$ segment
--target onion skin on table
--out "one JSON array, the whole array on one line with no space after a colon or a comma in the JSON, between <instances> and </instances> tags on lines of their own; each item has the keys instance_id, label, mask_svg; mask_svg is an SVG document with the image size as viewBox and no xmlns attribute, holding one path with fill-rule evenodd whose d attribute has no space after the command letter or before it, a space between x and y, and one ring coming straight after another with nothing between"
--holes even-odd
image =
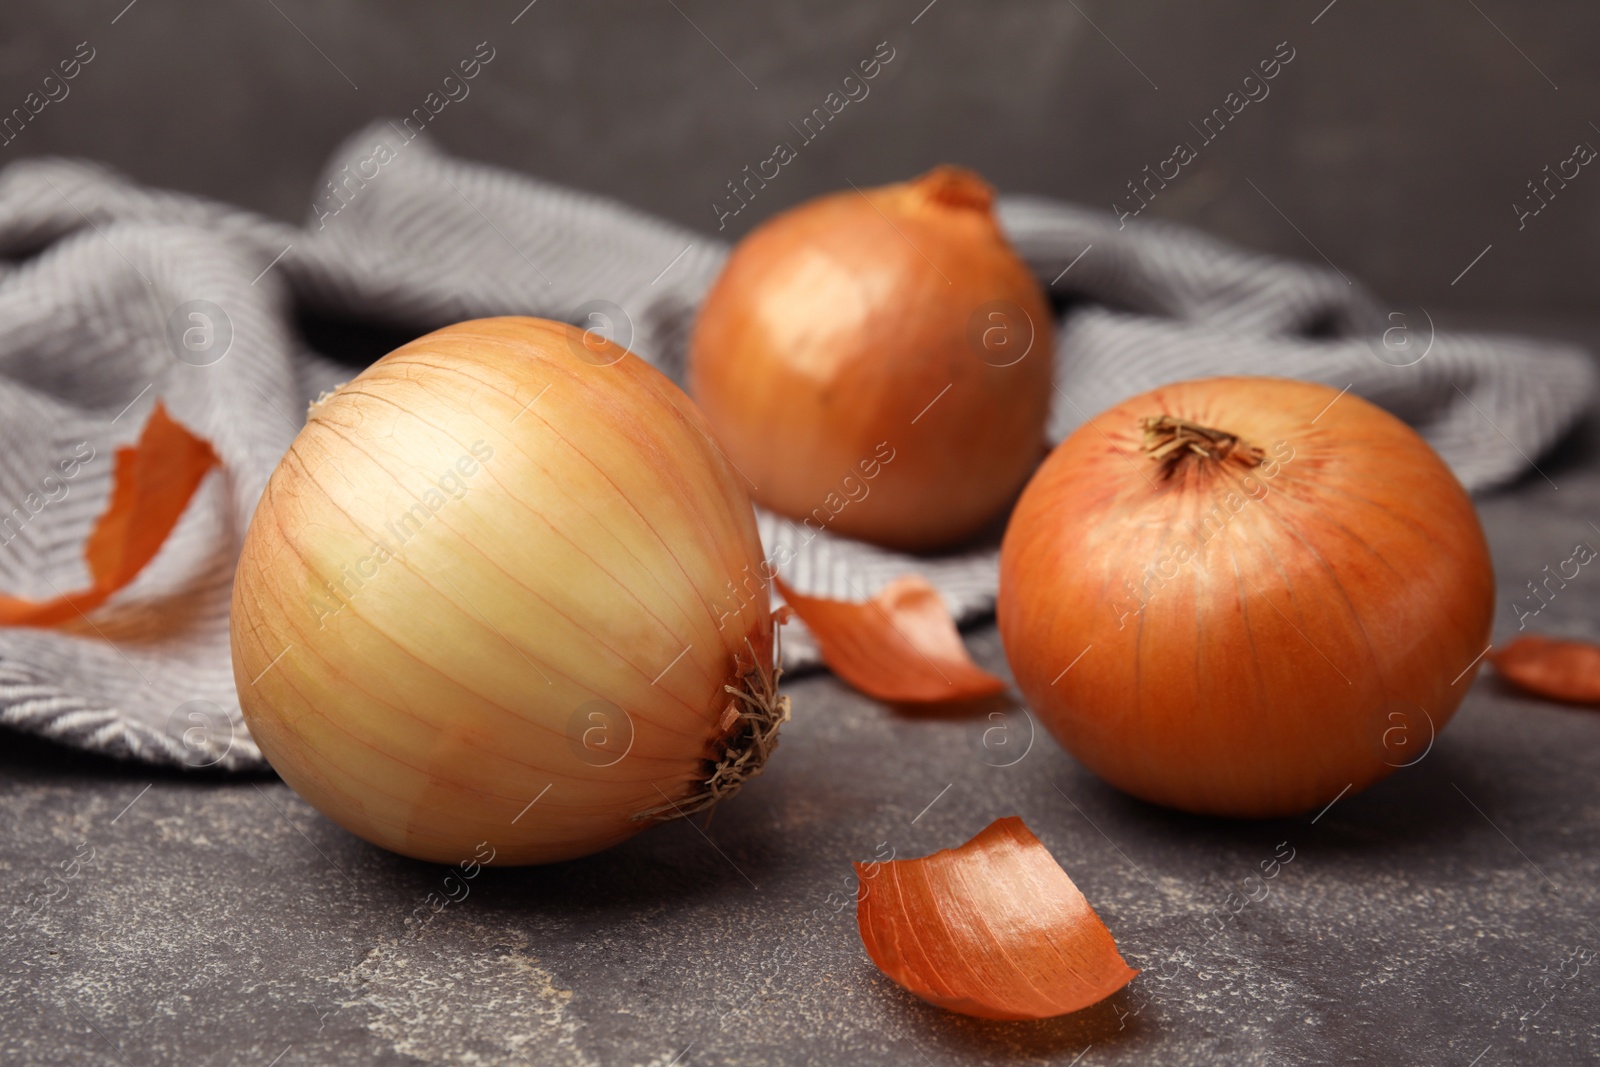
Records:
<instances>
[{"instance_id":1,"label":"onion skin on table","mask_svg":"<svg viewBox=\"0 0 1600 1067\"><path fill-rule=\"evenodd\" d=\"M1518 688L1547 699L1580 704L1600 704L1600 646L1587 642L1556 639L1538 635L1528 635L1490 653L1489 658L1498 673Z\"/></svg>"},{"instance_id":2,"label":"onion skin on table","mask_svg":"<svg viewBox=\"0 0 1600 1067\"><path fill-rule=\"evenodd\" d=\"M485 841L500 864L552 862L614 845L663 817L698 810L758 771L788 704L772 691L774 631L765 593L730 614L722 602L727 583L763 558L751 503L690 402L670 381L625 350L563 324L524 317L461 322L392 352L318 404L266 488L245 540L234 589L232 635L235 678L247 724L275 770L311 804L354 834L408 856L449 863L472 859Z\"/></svg>"},{"instance_id":3,"label":"onion skin on table","mask_svg":"<svg viewBox=\"0 0 1600 1067\"><path fill-rule=\"evenodd\" d=\"M700 310L690 345L689 387L735 465L752 480L757 504L855 538L912 551L946 547L973 536L1009 506L1043 452L1051 392L1053 347L1051 313L1037 282L1006 241L992 212L993 192L979 177L958 167L940 167L911 182L824 196L764 222L738 244Z\"/></svg>"},{"instance_id":4,"label":"onion skin on table","mask_svg":"<svg viewBox=\"0 0 1600 1067\"><path fill-rule=\"evenodd\" d=\"M994 1020L1027 1020L1047 1018L1086 1008L1122 988L1139 973L1122 959L1111 934L1070 878L1020 818L1000 818L964 845L922 858L855 865L858 877L858 925L867 954L886 976L925 1001L954 1012Z\"/></svg>"},{"instance_id":5,"label":"onion skin on table","mask_svg":"<svg viewBox=\"0 0 1600 1067\"><path fill-rule=\"evenodd\" d=\"M777 589L814 636L825 664L844 681L869 696L890 702L933 703L967 700L1003 692L1005 681L979 667L970 656L939 591L921 576L906 575L891 582L866 602L850 602L801 595L776 578Z\"/></svg>"},{"instance_id":6,"label":"onion skin on table","mask_svg":"<svg viewBox=\"0 0 1600 1067\"><path fill-rule=\"evenodd\" d=\"M997 617L1016 682L1057 740L1109 783L1143 799L1197 813L1245 817L1285 816L1322 806L1347 789L1360 790L1408 761L1455 712L1489 639L1495 585L1487 547L1471 501L1443 462L1411 428L1361 398L1316 384L1267 378L1214 378L1165 386L1116 405L1070 435L1049 457L1020 499L1003 543Z\"/></svg>"}]
</instances>

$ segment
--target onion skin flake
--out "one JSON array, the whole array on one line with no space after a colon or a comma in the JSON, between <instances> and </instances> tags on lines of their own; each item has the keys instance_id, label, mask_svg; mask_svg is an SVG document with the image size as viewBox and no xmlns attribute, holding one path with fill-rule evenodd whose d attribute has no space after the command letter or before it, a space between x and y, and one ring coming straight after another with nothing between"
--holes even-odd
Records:
<instances>
[{"instance_id":1,"label":"onion skin flake","mask_svg":"<svg viewBox=\"0 0 1600 1067\"><path fill-rule=\"evenodd\" d=\"M964 845L925 857L876 865L858 863L858 925L867 953L886 976L916 996L946 1010L992 1020L1034 1020L1070 1013L1094 1004L1122 988L1140 972L1125 963L1111 934L1067 874L1017 816L1000 818Z\"/></svg>"},{"instance_id":2,"label":"onion skin flake","mask_svg":"<svg viewBox=\"0 0 1600 1067\"><path fill-rule=\"evenodd\" d=\"M966 700L998 693L1006 687L1003 680L977 666L970 657L938 591L922 577L908 574L890 583L867 602L850 602L799 595L778 579L778 590L815 637L825 663L848 684L871 697L892 702L923 703Z\"/></svg>"},{"instance_id":3,"label":"onion skin flake","mask_svg":"<svg viewBox=\"0 0 1600 1067\"><path fill-rule=\"evenodd\" d=\"M1600 704L1600 646L1585 642L1562 640L1533 635L1520 638L1503 648L1490 653L1489 658L1498 673L1520 689L1551 700L1583 704Z\"/></svg>"},{"instance_id":4,"label":"onion skin flake","mask_svg":"<svg viewBox=\"0 0 1600 1067\"><path fill-rule=\"evenodd\" d=\"M179 521L204 477L220 460L211 446L170 417L163 404L158 400L136 445L117 449L111 500L85 542L85 562L92 581L87 588L44 601L0 595L0 625L48 626L81 618L131 582L155 556Z\"/></svg>"}]
</instances>

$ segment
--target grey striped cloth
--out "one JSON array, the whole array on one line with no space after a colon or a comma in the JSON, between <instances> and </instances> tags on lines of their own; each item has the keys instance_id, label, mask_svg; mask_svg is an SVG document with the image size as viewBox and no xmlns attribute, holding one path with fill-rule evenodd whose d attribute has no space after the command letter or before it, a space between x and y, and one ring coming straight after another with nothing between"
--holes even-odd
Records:
<instances>
[{"instance_id":1,"label":"grey striped cloth","mask_svg":"<svg viewBox=\"0 0 1600 1067\"><path fill-rule=\"evenodd\" d=\"M80 748L157 763L252 770L263 762L238 717L227 634L230 579L242 536L265 481L299 427L309 399L352 374L310 349L294 327L296 310L420 332L457 320L512 312L610 325L611 337L680 378L688 326L727 252L726 245L609 202L508 172L455 160L383 122L353 136L332 159L307 226L294 227L196 197L143 189L96 165L58 159L17 161L0 173L0 577L5 592L44 599L85 585L84 538L108 499L115 447L134 440L159 396L178 420L214 443L224 468L208 477L166 546L131 586L87 617L55 629L0 629L0 721ZM1591 362L1582 350L1507 337L1425 336L1388 347L1374 340L1393 324L1379 304L1335 271L1253 255L1177 226L1136 222L1122 229L1110 215L1038 199L1004 198L1000 211L1011 240L1065 308L1056 351L1059 391L1050 434L1063 437L1091 413L1164 381L1221 373L1275 374L1319 380L1373 399L1418 426L1470 488L1511 480L1578 418L1596 387ZM994 545L938 558L915 558L822 534L763 513L759 525L769 553L786 541L796 550L786 575L801 591L857 599L910 570L927 575L963 621L992 609L998 564ZM793 626L785 641L789 666L815 663L815 646ZM199 308L212 330L179 343Z\"/></svg>"}]
</instances>

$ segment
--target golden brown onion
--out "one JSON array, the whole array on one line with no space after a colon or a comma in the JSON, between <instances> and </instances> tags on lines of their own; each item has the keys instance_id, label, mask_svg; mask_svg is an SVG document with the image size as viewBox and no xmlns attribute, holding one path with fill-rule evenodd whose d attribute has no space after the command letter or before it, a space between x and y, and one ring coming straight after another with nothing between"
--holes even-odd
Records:
<instances>
[{"instance_id":1,"label":"golden brown onion","mask_svg":"<svg viewBox=\"0 0 1600 1067\"><path fill-rule=\"evenodd\" d=\"M369 841L417 858L463 863L486 841L501 863L549 862L590 853L622 840L658 819L703 808L760 770L788 703L773 692L773 627L764 599L730 612L720 596L728 581L762 559L751 503L687 398L663 376L624 350L564 325L524 317L463 322L400 347L319 403L269 483L245 539L234 590L232 632L235 677L246 722L276 771L323 814Z\"/></svg>"},{"instance_id":2,"label":"golden brown onion","mask_svg":"<svg viewBox=\"0 0 1600 1067\"><path fill-rule=\"evenodd\" d=\"M1083 763L1114 785L1145 799L1195 812L1240 816L1286 815L1320 806L1420 758L1457 708L1488 641L1494 589L1490 558L1472 503L1447 467L1412 429L1371 403L1320 385L1267 378L1216 378L1165 386L1117 405L1074 432L1047 460L1020 499L1003 546L997 621L1019 686L1056 737Z\"/></svg>"},{"instance_id":3,"label":"golden brown onion","mask_svg":"<svg viewBox=\"0 0 1600 1067\"><path fill-rule=\"evenodd\" d=\"M942 166L912 182L821 197L770 219L739 243L702 308L691 341L690 389L736 466L752 480L754 500L778 512L843 534L913 551L945 547L974 535L1010 503L1041 455L1051 392L1052 322L1042 291L1004 238L992 213L992 190L972 172Z\"/></svg>"}]
</instances>

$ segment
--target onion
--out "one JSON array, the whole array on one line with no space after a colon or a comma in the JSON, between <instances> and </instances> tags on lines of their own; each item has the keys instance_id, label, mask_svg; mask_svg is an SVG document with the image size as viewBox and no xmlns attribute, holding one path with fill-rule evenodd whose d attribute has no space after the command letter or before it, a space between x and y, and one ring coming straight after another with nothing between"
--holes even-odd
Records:
<instances>
[{"instance_id":1,"label":"onion","mask_svg":"<svg viewBox=\"0 0 1600 1067\"><path fill-rule=\"evenodd\" d=\"M598 851L661 819L702 809L760 770L788 704L775 691L773 622L762 590L736 611L720 605L726 583L763 559L750 501L691 404L663 375L596 335L532 318L462 322L392 352L318 404L269 483L245 538L233 597L232 658L243 713L263 752L284 779L331 820L373 843L421 859L459 863L485 841L503 863L549 862Z\"/></svg>"},{"instance_id":2,"label":"onion","mask_svg":"<svg viewBox=\"0 0 1600 1067\"><path fill-rule=\"evenodd\" d=\"M1003 542L997 615L1003 641L1020 688L1057 738L1092 771L1137 797L1194 812L1239 816L1282 816L1325 804L1346 789L1360 789L1413 760L1454 712L1488 643L1494 588L1487 547L1471 502L1448 468L1415 432L1376 406L1320 385L1265 378L1216 378L1162 387L1113 407L1077 430L1050 455L1022 496Z\"/></svg>"},{"instance_id":3,"label":"onion","mask_svg":"<svg viewBox=\"0 0 1600 1067\"><path fill-rule=\"evenodd\" d=\"M972 172L942 166L909 183L830 195L799 206L766 222L740 242L702 308L690 343L690 389L732 460L751 481L756 502L811 525L902 549L921 550L948 546L974 535L1011 502L1042 453L1051 388L1051 315L1039 287L1003 237L992 213L992 190Z\"/></svg>"},{"instance_id":4,"label":"onion","mask_svg":"<svg viewBox=\"0 0 1600 1067\"><path fill-rule=\"evenodd\" d=\"M1067 874L1017 816L1000 818L964 845L917 859L855 865L858 878L858 927L868 955L886 976L919 997L949 1011L995 1020L1042 1019L1082 1009L1120 990L1140 972L1127 966L1111 934Z\"/></svg>"}]
</instances>

